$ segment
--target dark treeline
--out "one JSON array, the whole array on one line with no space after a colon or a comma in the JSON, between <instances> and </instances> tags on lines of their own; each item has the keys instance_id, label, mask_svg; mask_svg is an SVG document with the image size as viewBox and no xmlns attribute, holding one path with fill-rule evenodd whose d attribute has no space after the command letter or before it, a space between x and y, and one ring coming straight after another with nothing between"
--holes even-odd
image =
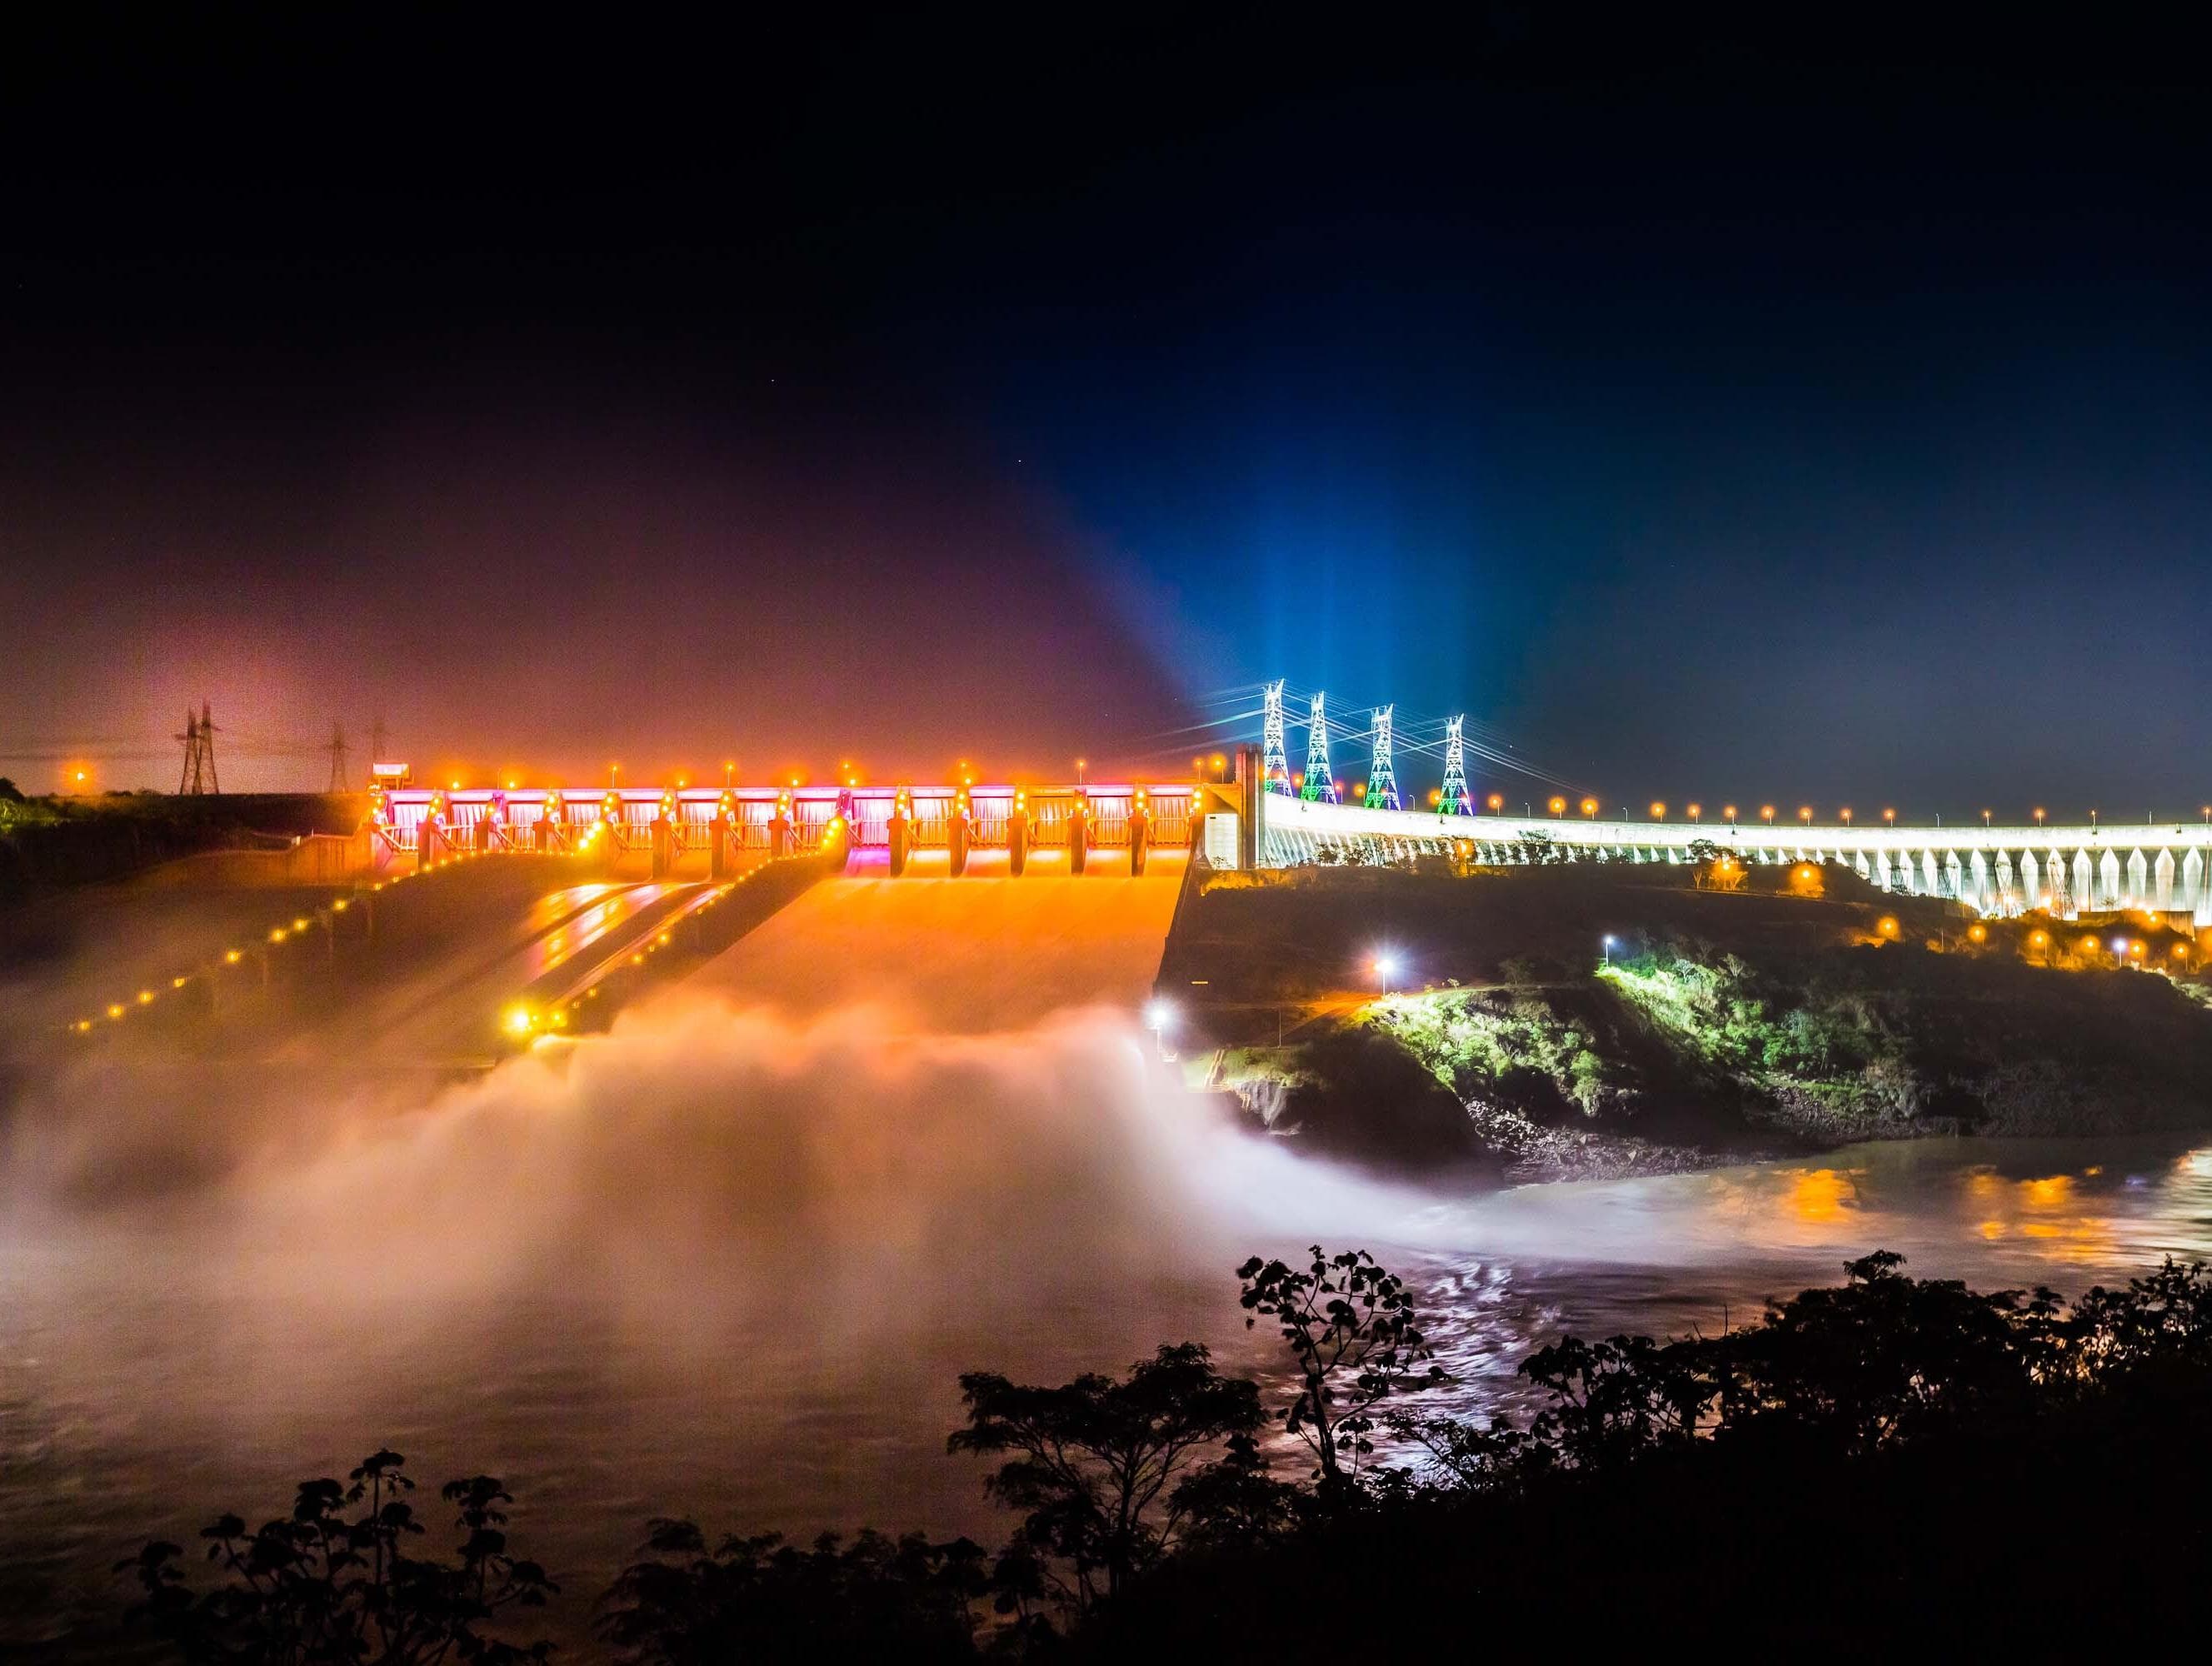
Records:
<instances>
[{"instance_id":1,"label":"dark treeline","mask_svg":"<svg viewBox=\"0 0 2212 1666\"><path fill-rule=\"evenodd\" d=\"M2196 1622L2212 1471L2212 1284L2203 1264L2178 1265L2067 1304L2048 1290L1988 1292L1907 1276L1887 1252L1850 1263L1844 1285L1802 1292L1752 1327L1711 1338L1564 1340L1522 1364L1541 1406L1528 1420L1479 1426L1424 1411L1422 1392L1442 1383L1407 1286L1364 1254L1315 1251L1303 1265L1253 1260L1239 1271L1248 1321L1279 1329L1294 1370L1283 1404L1220 1372L1200 1346L1164 1346L1127 1373L1032 1387L985 1371L962 1377L968 1420L947 1444L989 1463L986 1488L1016 1523L1001 1547L867 1532L794 1546L775 1535L713 1537L692 1523L663 1519L595 1609L595 1644L623 1662L1249 1659L1294 1661L1542 1639L1567 1650L1779 1646L1823 1656L1875 1645L2053 1648L2181 1632ZM292 1513L254 1529L228 1515L203 1533L215 1584L195 1591L179 1547L157 1541L118 1567L143 1587L133 1616L192 1663L544 1659L550 1645L515 1641L556 1587L507 1543L504 1487L489 1476L449 1482L442 1511L418 1511L399 1456L380 1451L349 1476L304 1484ZM458 1541L439 1549L431 1516L449 1519Z\"/></svg>"}]
</instances>

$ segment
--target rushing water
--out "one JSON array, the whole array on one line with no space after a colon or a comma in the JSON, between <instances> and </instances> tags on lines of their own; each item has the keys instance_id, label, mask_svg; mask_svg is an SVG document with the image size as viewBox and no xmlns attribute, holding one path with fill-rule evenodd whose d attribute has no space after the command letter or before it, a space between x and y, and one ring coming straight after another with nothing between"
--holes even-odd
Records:
<instances>
[{"instance_id":1,"label":"rushing water","mask_svg":"<svg viewBox=\"0 0 2212 1666\"><path fill-rule=\"evenodd\" d=\"M0 1644L96 1635L119 1603L107 1566L151 1534L183 1539L220 1509L274 1514L300 1477L337 1472L382 1443L404 1452L420 1481L489 1470L516 1491L515 1533L568 1590L550 1625L572 1639L652 1514L691 1514L712 1529L855 1526L1000 1532L971 1461L945 1455L963 1368L1045 1378L1123 1365L1161 1341L1204 1340L1238 1369L1269 1369L1271 1339L1243 1329L1231 1268L1248 1252L1366 1244L1425 1288L1462 1412L1512 1405L1517 1361L1559 1331L1674 1333L1739 1322L1875 1246L1903 1250L1915 1273L2077 1292L2177 1255L2212 1253L2212 1141L1927 1142L1850 1148L1815 1161L1449 1199L1370 1181L1238 1130L1161 1064L1123 1006L1074 1010L991 1034L836 1000L802 1014L754 1010L708 987L625 1021L611 1037L441 1092L267 1087L184 1072L81 1073L33 1094L8 1126L0 1213Z\"/></svg>"}]
</instances>

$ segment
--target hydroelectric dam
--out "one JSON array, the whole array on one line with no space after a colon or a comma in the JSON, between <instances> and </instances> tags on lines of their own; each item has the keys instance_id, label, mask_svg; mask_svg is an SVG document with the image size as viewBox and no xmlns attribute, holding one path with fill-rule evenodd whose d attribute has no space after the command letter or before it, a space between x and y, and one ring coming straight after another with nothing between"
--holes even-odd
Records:
<instances>
[{"instance_id":1,"label":"hydroelectric dam","mask_svg":"<svg viewBox=\"0 0 2212 1666\"><path fill-rule=\"evenodd\" d=\"M1149 785L896 786L841 788L398 789L379 794L361 843L362 869L403 872L463 854L530 851L596 856L611 868L717 878L756 861L842 848L851 872L903 875L1142 873L1158 852L1193 853L1218 869L1452 856L1484 865L1605 861L1687 864L1714 850L1753 865L1841 864L1884 891L1948 898L1996 916L2042 909L2061 918L2118 909L2148 909L2212 924L2212 825L2203 822L1922 825L1780 820L1616 819L1562 812L1540 816L1478 812L1470 800L1421 811L1330 800L1267 779L1260 748L1239 748L1224 781Z\"/></svg>"},{"instance_id":2,"label":"hydroelectric dam","mask_svg":"<svg viewBox=\"0 0 2212 1666\"><path fill-rule=\"evenodd\" d=\"M1601 817L1594 799L1550 797L1544 814L1509 815L1495 793L1478 805L1466 776L1459 719L1449 722L1443 787L1425 809L1401 805L1392 761L1392 709L1375 710L1368 779L1349 793L1330 771L1322 700L1314 699L1304 772L1288 767L1280 684L1269 685L1262 742L1204 760L1186 781L974 781L791 786L428 787L386 777L351 833L303 836L282 851L222 851L173 864L164 885L227 896L200 938L122 916L99 928L110 952L94 999L41 992L24 1009L32 1026L87 1037L159 1030L179 1012L250 1031L302 1056L333 1042L363 1058L482 1059L512 1042L595 1026L647 986L717 970L702 982L778 987L833 1006L884 986L884 947L948 970L901 984L925 1008L935 987L963 988L963 1013L1039 1014L1061 1006L1140 1000L1158 966L1188 873L1444 860L1461 868L1626 863L1692 867L1725 855L1746 866L1839 866L1881 893L1932 898L1994 920L2036 912L2057 921L2142 910L2191 933L2212 922L2212 820L1916 825L1776 812ZM265 921L255 891L290 893ZM764 956L776 962L773 978L743 973Z\"/></svg>"}]
</instances>

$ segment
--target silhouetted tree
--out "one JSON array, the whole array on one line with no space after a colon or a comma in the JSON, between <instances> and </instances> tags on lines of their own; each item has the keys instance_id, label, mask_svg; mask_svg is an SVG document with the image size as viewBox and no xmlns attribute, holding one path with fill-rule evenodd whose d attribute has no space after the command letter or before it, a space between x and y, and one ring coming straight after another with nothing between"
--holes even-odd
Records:
<instances>
[{"instance_id":1,"label":"silhouetted tree","mask_svg":"<svg viewBox=\"0 0 2212 1666\"><path fill-rule=\"evenodd\" d=\"M948 1437L948 1451L1012 1455L986 1480L990 1496L1024 1514L1021 1540L1030 1552L1068 1565L1064 1580L1042 1560L1042 1574L1080 1614L1100 1596L1117 1594L1133 1573L1152 1564L1182 1527L1194 1496L1177 1484L1215 1444L1252 1434L1266 1421L1255 1383L1221 1377L1204 1346L1188 1343L1160 1347L1154 1357L1134 1365L1126 1380L1090 1372L1057 1388L1015 1384L995 1372L970 1372L960 1377L969 1425ZM1225 1496L1235 1487L1225 1480L1218 1490Z\"/></svg>"},{"instance_id":2,"label":"silhouetted tree","mask_svg":"<svg viewBox=\"0 0 2212 1666\"><path fill-rule=\"evenodd\" d=\"M2026 1409L2039 1382L2051 1378L2069 1342L2058 1298L2048 1290L1978 1293L1956 1280L1917 1280L1901 1274L1902 1256L1880 1251L1848 1263L1844 1286L1810 1289L1770 1310L1763 1324L1689 1350L1727 1367L1728 1382L1719 1415L1724 1428L1779 1420L1832 1439L1847 1451L1862 1451L1960 1418L2014 1415Z\"/></svg>"},{"instance_id":3,"label":"silhouetted tree","mask_svg":"<svg viewBox=\"0 0 2212 1666\"><path fill-rule=\"evenodd\" d=\"M1364 1250L1328 1256L1316 1244L1305 1270L1255 1256L1237 1270L1249 1329L1255 1314L1275 1318L1293 1356L1302 1386L1280 1414L1285 1431L1304 1441L1316 1458L1316 1478L1328 1482L1357 1478L1363 1462L1373 1453L1374 1412L1390 1396L1446 1381L1442 1367L1425 1363L1433 1359L1403 1280L1382 1268Z\"/></svg>"},{"instance_id":4,"label":"silhouetted tree","mask_svg":"<svg viewBox=\"0 0 2212 1666\"><path fill-rule=\"evenodd\" d=\"M929 1666L976 1658L977 1603L989 1593L991 1577L981 1547L964 1538L939 1544L915 1533L896 1539L865 1529L848 1544L828 1533L804 1551L772 1535L726 1538L710 1552L700 1529L689 1521L658 1519L650 1524L647 1559L625 1568L609 1592L596 1629L625 1662L638 1666L719 1666L726 1662L802 1662L818 1666L845 1660L895 1660Z\"/></svg>"},{"instance_id":5,"label":"silhouetted tree","mask_svg":"<svg viewBox=\"0 0 2212 1666\"><path fill-rule=\"evenodd\" d=\"M1177 1484L1173 1499L1185 1523L1176 1548L1249 1544L1289 1529L1297 1518L1302 1490L1270 1475L1268 1460L1254 1432L1242 1431L1229 1437L1223 1456L1191 1472Z\"/></svg>"},{"instance_id":6,"label":"silhouetted tree","mask_svg":"<svg viewBox=\"0 0 2212 1666\"><path fill-rule=\"evenodd\" d=\"M503 1609L540 1607L555 1586L537 1564L509 1556L501 1505L513 1501L496 1478L479 1476L447 1482L440 1496L454 1508L461 1541L450 1560L409 1554L409 1541L427 1531L404 1496L414 1488L399 1454L380 1450L351 1472L346 1486L328 1478L301 1483L290 1517L270 1521L251 1533L237 1515L224 1515L202 1531L208 1555L230 1582L197 1596L185 1588L179 1545L155 1541L115 1568L137 1578L145 1596L133 1611L198 1663L372 1663L375 1666L429 1666L450 1658L499 1663L545 1659L551 1646L544 1641L519 1645L490 1637L484 1629Z\"/></svg>"}]
</instances>

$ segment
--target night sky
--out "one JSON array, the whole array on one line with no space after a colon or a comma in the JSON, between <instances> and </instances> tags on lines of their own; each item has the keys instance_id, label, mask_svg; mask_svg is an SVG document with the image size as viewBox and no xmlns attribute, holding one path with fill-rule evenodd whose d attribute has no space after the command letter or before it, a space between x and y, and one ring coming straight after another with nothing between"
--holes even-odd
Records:
<instances>
[{"instance_id":1,"label":"night sky","mask_svg":"<svg viewBox=\"0 0 2212 1666\"><path fill-rule=\"evenodd\" d=\"M1264 676L1327 690L1346 715L1391 698L1409 732L1461 709L1530 760L1536 783L1482 767L1475 785L1526 798L1548 776L1638 807L1653 798L1936 812L2191 813L2211 798L2212 308L2203 54L2101 9L1822 12L1819 27L1699 9L1531 6L1328 33L1283 10L1085 13L1093 22L763 24L727 34L568 37L551 15L495 37L123 35L19 40L0 74L0 770L40 788L82 756L108 787L170 786L186 702L215 702L226 786L319 786L334 719L364 759L374 719L419 769L585 777L831 770L1061 775L1073 757L1164 775L1243 735Z\"/></svg>"}]
</instances>

